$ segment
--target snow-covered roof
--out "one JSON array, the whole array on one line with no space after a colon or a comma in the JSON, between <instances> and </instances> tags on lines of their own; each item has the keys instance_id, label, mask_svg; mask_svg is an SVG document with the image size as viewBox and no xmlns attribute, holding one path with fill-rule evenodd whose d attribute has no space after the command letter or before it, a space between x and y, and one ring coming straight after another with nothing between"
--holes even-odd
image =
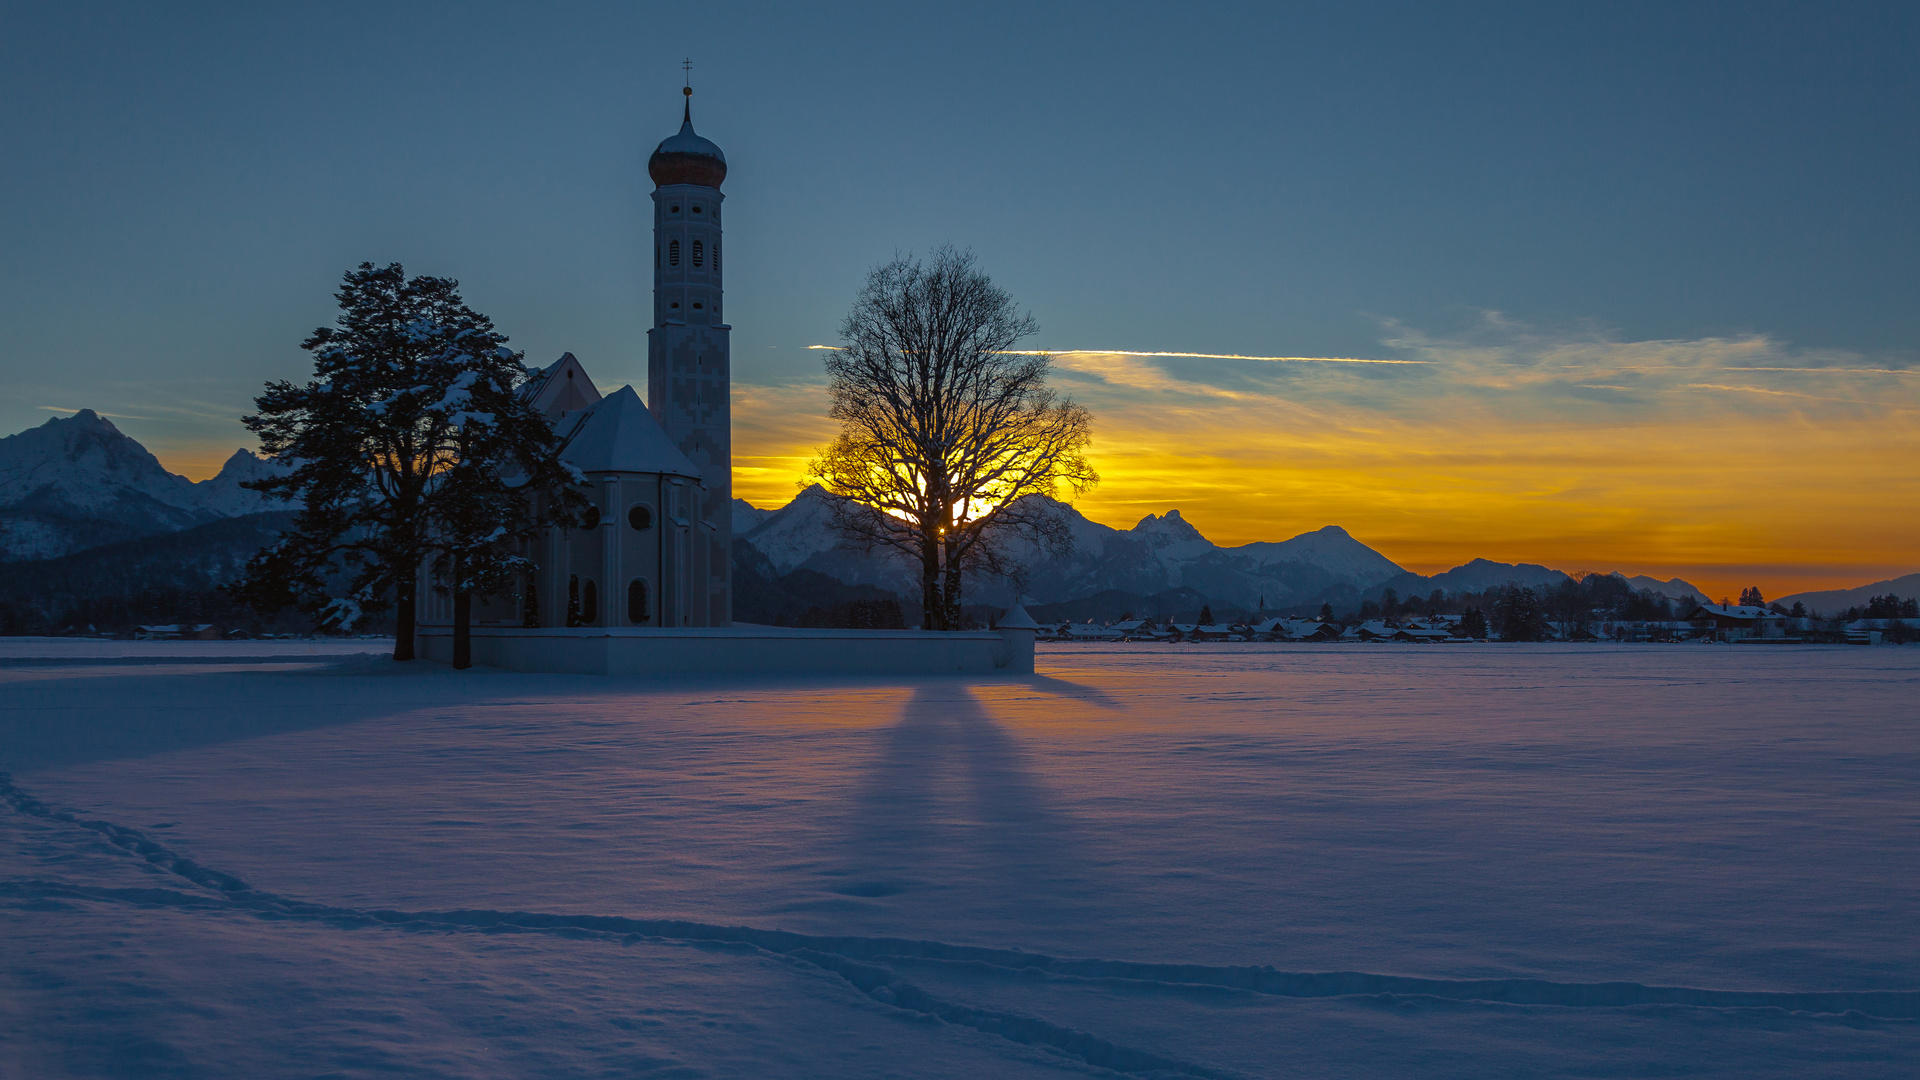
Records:
<instances>
[{"instance_id":1,"label":"snow-covered roof","mask_svg":"<svg viewBox=\"0 0 1920 1080\"><path fill-rule=\"evenodd\" d=\"M1698 610L1714 616L1735 619L1778 618L1783 617L1765 607L1751 606L1700 604Z\"/></svg>"},{"instance_id":2,"label":"snow-covered roof","mask_svg":"<svg viewBox=\"0 0 1920 1080\"><path fill-rule=\"evenodd\" d=\"M1039 626L1034 621L1024 606L1017 603L997 621L997 627L1004 629L1031 629L1038 630Z\"/></svg>"},{"instance_id":3,"label":"snow-covered roof","mask_svg":"<svg viewBox=\"0 0 1920 1080\"><path fill-rule=\"evenodd\" d=\"M672 136L665 139L656 146L655 154L690 154L713 158L722 163L726 160L722 151L715 143L697 134L692 126L689 115L683 121L683 126Z\"/></svg>"},{"instance_id":4,"label":"snow-covered roof","mask_svg":"<svg viewBox=\"0 0 1920 1080\"><path fill-rule=\"evenodd\" d=\"M671 442L630 384L599 401L585 417L560 454L582 472L618 472L675 475L699 479L702 472Z\"/></svg>"},{"instance_id":5,"label":"snow-covered roof","mask_svg":"<svg viewBox=\"0 0 1920 1080\"><path fill-rule=\"evenodd\" d=\"M573 354L568 352L519 387L519 394L550 420L557 420L584 410L602 400L602 396Z\"/></svg>"}]
</instances>

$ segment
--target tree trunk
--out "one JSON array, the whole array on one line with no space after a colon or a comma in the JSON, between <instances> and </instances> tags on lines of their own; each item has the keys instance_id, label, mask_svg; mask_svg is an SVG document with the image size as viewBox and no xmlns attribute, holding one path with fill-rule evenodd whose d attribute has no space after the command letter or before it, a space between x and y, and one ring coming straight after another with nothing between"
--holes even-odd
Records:
<instances>
[{"instance_id":1,"label":"tree trunk","mask_svg":"<svg viewBox=\"0 0 1920 1080\"><path fill-rule=\"evenodd\" d=\"M960 561L953 550L955 545L949 540L946 551L943 581L943 607L946 629L956 630L965 626L962 611L962 574Z\"/></svg>"},{"instance_id":2,"label":"tree trunk","mask_svg":"<svg viewBox=\"0 0 1920 1080\"><path fill-rule=\"evenodd\" d=\"M942 617L943 608L940 587L940 546L937 538L922 534L922 584L923 630L945 630Z\"/></svg>"},{"instance_id":3,"label":"tree trunk","mask_svg":"<svg viewBox=\"0 0 1920 1080\"><path fill-rule=\"evenodd\" d=\"M415 657L416 612L413 583L409 581L397 589L396 608L396 633L393 657L394 661L412 661Z\"/></svg>"},{"instance_id":4,"label":"tree trunk","mask_svg":"<svg viewBox=\"0 0 1920 1080\"><path fill-rule=\"evenodd\" d=\"M451 563L453 591L453 621L452 668L459 670L471 668L471 592L465 587L464 574L464 561L457 549L452 556Z\"/></svg>"}]
</instances>

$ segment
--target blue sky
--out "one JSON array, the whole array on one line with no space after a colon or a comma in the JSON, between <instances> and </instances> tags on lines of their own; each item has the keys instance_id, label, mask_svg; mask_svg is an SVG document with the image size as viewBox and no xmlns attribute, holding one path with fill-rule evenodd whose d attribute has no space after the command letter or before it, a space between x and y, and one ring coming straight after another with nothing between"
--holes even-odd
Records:
<instances>
[{"instance_id":1,"label":"blue sky","mask_svg":"<svg viewBox=\"0 0 1920 1080\"><path fill-rule=\"evenodd\" d=\"M452 277L536 361L572 349L603 382L642 381L647 280L645 154L677 126L682 57L693 57L696 125L728 152L729 304L737 379L745 388L808 384L866 269L897 251L964 245L1041 320L1041 348L1392 358L1543 341L1614 345L1761 340L1772 366L1912 368L1920 306L1920 6L1867 4L467 5L15 5L0 41L0 426L15 431L71 407L107 411L175 468L198 476L247 439L233 418L262 381L304 371L298 340L332 315L331 289L361 259ZM1329 392L1343 409L1372 390L1387 421L1432 398L1431 382L1374 376ZM1153 360L1169 378L1232 387L1244 364ZM1849 420L1912 436L1912 380L1891 378L1896 413ZM1551 404L1578 422L1633 407L1592 389ZM1149 424L1156 392L1143 390L1110 412ZM1754 387L1827 399L1860 389L1801 383ZM1470 410L1501 423L1500 397L1469 397ZM1706 400L1678 413L1750 408ZM1638 414L1664 425L1672 403Z\"/></svg>"}]
</instances>

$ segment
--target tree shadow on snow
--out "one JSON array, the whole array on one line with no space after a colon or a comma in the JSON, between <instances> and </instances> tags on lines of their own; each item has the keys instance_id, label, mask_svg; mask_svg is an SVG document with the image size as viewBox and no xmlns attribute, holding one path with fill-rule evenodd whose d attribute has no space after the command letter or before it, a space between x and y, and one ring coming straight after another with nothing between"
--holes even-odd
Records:
<instances>
[{"instance_id":1,"label":"tree shadow on snow","mask_svg":"<svg viewBox=\"0 0 1920 1080\"><path fill-rule=\"evenodd\" d=\"M1087 702L1103 709L1117 711L1124 708L1121 702L1112 695L1095 687L1052 676L1035 674L1026 677L1023 681L1044 692Z\"/></svg>"},{"instance_id":2,"label":"tree shadow on snow","mask_svg":"<svg viewBox=\"0 0 1920 1080\"><path fill-rule=\"evenodd\" d=\"M918 687L902 709L898 722L881 732L879 751L852 806L847 866L831 890L847 896L878 897L929 889L952 895L970 909L1015 907L1028 918L1066 914L1060 909L1085 890L1072 882L1086 876L1077 823L1053 808L1042 778L1035 776L1020 745L983 707L969 686L949 684Z\"/></svg>"},{"instance_id":3,"label":"tree shadow on snow","mask_svg":"<svg viewBox=\"0 0 1920 1080\"><path fill-rule=\"evenodd\" d=\"M112 760L136 759L241 740L354 723L409 710L422 702L398 703L385 682L382 692L328 693L338 674L386 673L386 669L350 662L243 668L227 665L121 665L18 672L15 679L0 679L7 706L0 710L0 770L18 774ZM431 679L438 673L424 667L401 673L394 683Z\"/></svg>"}]
</instances>

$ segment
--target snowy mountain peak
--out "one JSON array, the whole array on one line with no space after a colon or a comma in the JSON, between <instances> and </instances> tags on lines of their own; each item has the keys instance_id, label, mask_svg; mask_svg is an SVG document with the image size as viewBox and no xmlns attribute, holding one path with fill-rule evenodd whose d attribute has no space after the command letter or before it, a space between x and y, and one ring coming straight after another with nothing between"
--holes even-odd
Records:
<instances>
[{"instance_id":1,"label":"snowy mountain peak","mask_svg":"<svg viewBox=\"0 0 1920 1080\"><path fill-rule=\"evenodd\" d=\"M766 515L746 533L745 537L783 574L799 566L811 557L831 551L840 546L841 538L831 527L831 505L834 497L817 483L805 489L785 506Z\"/></svg>"},{"instance_id":2,"label":"snowy mountain peak","mask_svg":"<svg viewBox=\"0 0 1920 1080\"><path fill-rule=\"evenodd\" d=\"M1160 546L1173 542L1193 542L1208 543L1199 531L1182 517L1179 510L1173 508L1163 515L1148 515L1140 520L1130 531L1145 536L1165 538L1158 541Z\"/></svg>"},{"instance_id":3,"label":"snowy mountain peak","mask_svg":"<svg viewBox=\"0 0 1920 1080\"><path fill-rule=\"evenodd\" d=\"M731 509L732 531L735 537L742 537L770 517L775 511L756 507L745 500L736 497L732 500Z\"/></svg>"},{"instance_id":4,"label":"snowy mountain peak","mask_svg":"<svg viewBox=\"0 0 1920 1080\"><path fill-rule=\"evenodd\" d=\"M270 476L277 466L244 449L235 451L215 477L197 484L167 470L151 452L93 409L83 409L0 440L0 558L46 558L116 542L193 527L215 519L289 508L287 504L241 487L241 482Z\"/></svg>"},{"instance_id":5,"label":"snowy mountain peak","mask_svg":"<svg viewBox=\"0 0 1920 1080\"><path fill-rule=\"evenodd\" d=\"M230 517L289 507L281 500L241 486L242 482L261 480L277 474L281 466L269 459L264 459L242 447L228 458L217 475L193 486L201 508L215 514Z\"/></svg>"},{"instance_id":6,"label":"snowy mountain peak","mask_svg":"<svg viewBox=\"0 0 1920 1080\"><path fill-rule=\"evenodd\" d=\"M78 429L98 431L103 433L122 434L110 421L89 408L84 408L64 419ZM42 427L59 424L62 418L48 419Z\"/></svg>"},{"instance_id":7,"label":"snowy mountain peak","mask_svg":"<svg viewBox=\"0 0 1920 1080\"><path fill-rule=\"evenodd\" d=\"M69 416L48 419L43 425L0 439L0 507L36 498L81 511L105 509L130 492L176 509L196 509L192 482L168 472L140 443L119 431L110 421L88 408Z\"/></svg>"}]
</instances>

